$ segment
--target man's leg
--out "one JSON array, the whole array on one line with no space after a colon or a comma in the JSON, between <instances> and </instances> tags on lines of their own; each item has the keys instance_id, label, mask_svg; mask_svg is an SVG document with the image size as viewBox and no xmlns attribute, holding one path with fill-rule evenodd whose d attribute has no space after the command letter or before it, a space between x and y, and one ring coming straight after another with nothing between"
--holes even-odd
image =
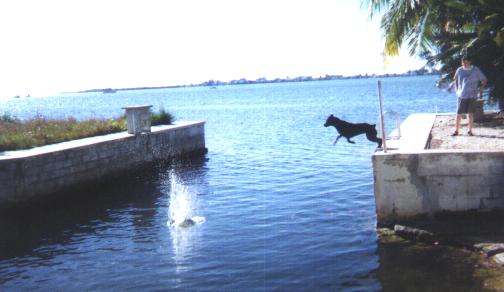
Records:
<instances>
[{"instance_id":1,"label":"man's leg","mask_svg":"<svg viewBox=\"0 0 504 292\"><path fill-rule=\"evenodd\" d=\"M468 134L472 136L473 133L472 132L474 124L474 114L476 110L477 104L477 100L475 99L470 99L468 105L468 115L467 113L468 119Z\"/></svg>"},{"instance_id":2,"label":"man's leg","mask_svg":"<svg viewBox=\"0 0 504 292\"><path fill-rule=\"evenodd\" d=\"M455 124L455 130L452 135L453 136L454 136L458 135L459 131L460 124L462 115L461 114L464 110L463 111L463 106L465 106L464 102L465 101L460 98L458 98L457 103L456 119Z\"/></svg>"},{"instance_id":3,"label":"man's leg","mask_svg":"<svg viewBox=\"0 0 504 292\"><path fill-rule=\"evenodd\" d=\"M459 127L460 127L461 115L459 114L456 115L455 128L455 133L454 131L453 135L458 135Z\"/></svg>"},{"instance_id":4,"label":"man's leg","mask_svg":"<svg viewBox=\"0 0 504 292\"><path fill-rule=\"evenodd\" d=\"M473 113L469 113L467 114L468 116L468 133L471 134L472 134L473 125L474 115Z\"/></svg>"}]
</instances>

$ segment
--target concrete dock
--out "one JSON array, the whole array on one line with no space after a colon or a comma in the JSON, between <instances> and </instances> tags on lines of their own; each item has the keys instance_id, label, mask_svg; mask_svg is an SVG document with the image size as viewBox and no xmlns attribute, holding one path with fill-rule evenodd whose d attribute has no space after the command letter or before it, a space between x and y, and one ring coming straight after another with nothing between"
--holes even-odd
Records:
<instances>
[{"instance_id":1,"label":"concrete dock","mask_svg":"<svg viewBox=\"0 0 504 292\"><path fill-rule=\"evenodd\" d=\"M484 122L476 123L473 130L474 136L468 136L464 119L458 136L450 136L454 129L455 114L411 114L400 126L401 138L387 139L387 151L378 151L373 154L374 188L378 221L378 225L388 225L417 216L429 216L444 212L461 212L468 211L485 212L504 209L504 121L493 114L487 114ZM397 136L396 132L389 136Z\"/></svg>"}]
</instances>

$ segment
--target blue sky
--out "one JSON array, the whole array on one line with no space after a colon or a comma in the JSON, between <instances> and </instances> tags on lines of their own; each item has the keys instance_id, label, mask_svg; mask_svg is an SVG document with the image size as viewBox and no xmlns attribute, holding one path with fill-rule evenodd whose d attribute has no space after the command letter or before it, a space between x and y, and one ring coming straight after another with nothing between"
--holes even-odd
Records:
<instances>
[{"instance_id":1,"label":"blue sky","mask_svg":"<svg viewBox=\"0 0 504 292\"><path fill-rule=\"evenodd\" d=\"M242 78L253 79L264 77L269 79L302 76L322 76L326 74L350 75L372 73L399 73L419 68L425 63L404 53L385 67L381 53L383 45L378 19L369 22L366 9L362 8L359 0L137 0L73 0L15 0L0 3L0 97L29 94L33 95L94 88L152 86L199 83L210 79L225 81Z\"/></svg>"}]
</instances>

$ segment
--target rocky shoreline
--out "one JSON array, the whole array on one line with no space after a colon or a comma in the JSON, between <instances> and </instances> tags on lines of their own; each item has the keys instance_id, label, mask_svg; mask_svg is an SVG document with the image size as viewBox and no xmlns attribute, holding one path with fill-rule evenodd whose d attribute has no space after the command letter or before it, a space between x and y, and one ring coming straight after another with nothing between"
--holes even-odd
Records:
<instances>
[{"instance_id":1,"label":"rocky shoreline","mask_svg":"<svg viewBox=\"0 0 504 292\"><path fill-rule=\"evenodd\" d=\"M504 291L504 237L503 228L494 222L477 220L467 228L467 220L444 221L430 229L423 229L401 225L396 225L392 228L379 228L378 232L380 248L385 250L392 248L401 250L401 256L408 258L412 261L416 261L420 258L437 256L440 265L445 267L447 271L459 273L456 275L468 281L466 285L471 286L468 291ZM477 225L486 223L482 228L476 231ZM425 277L441 277L438 275L431 275Z\"/></svg>"}]
</instances>

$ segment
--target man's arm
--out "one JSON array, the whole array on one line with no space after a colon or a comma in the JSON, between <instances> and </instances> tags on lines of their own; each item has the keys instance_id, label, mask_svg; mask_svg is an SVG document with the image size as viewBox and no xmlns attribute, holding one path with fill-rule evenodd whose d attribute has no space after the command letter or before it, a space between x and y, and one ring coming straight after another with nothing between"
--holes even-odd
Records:
<instances>
[{"instance_id":1,"label":"man's arm","mask_svg":"<svg viewBox=\"0 0 504 292\"><path fill-rule=\"evenodd\" d=\"M457 76L458 77L459 70L457 69L454 75L454 76L455 91L457 91L459 87L458 80Z\"/></svg>"}]
</instances>

